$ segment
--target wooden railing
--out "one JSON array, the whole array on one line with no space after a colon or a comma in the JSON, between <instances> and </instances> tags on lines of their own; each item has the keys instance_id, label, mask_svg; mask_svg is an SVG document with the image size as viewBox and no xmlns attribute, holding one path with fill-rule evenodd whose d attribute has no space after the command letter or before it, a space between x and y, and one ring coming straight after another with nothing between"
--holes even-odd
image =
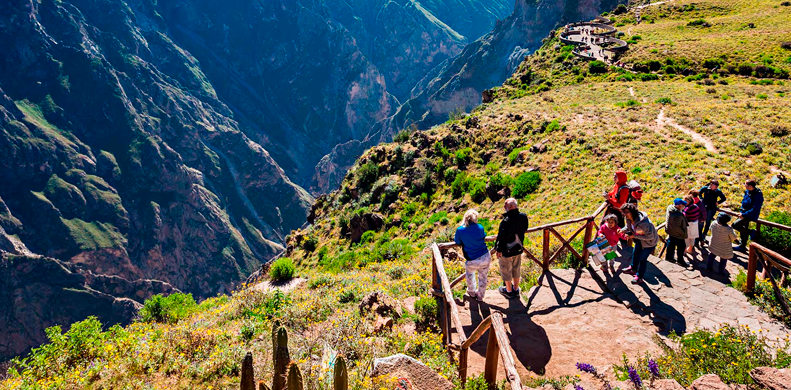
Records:
<instances>
[{"instance_id":1,"label":"wooden railing","mask_svg":"<svg viewBox=\"0 0 791 390\"><path fill-rule=\"evenodd\" d=\"M459 351L459 375L462 388L465 384L467 377L469 348L490 328L485 360L484 379L491 389L496 385L497 370L501 357L507 380L512 390L522 390L521 379L517 372L513 355L505 329L501 313L496 311L481 322L468 338L461 322L459 311L451 290L451 286L444 268L444 262L438 244L431 245L433 259L432 264L432 293L436 297L439 310L439 320L445 345L450 349ZM455 329L458 336L458 343L453 343L451 328Z\"/></svg>"},{"instance_id":2,"label":"wooden railing","mask_svg":"<svg viewBox=\"0 0 791 390\"><path fill-rule=\"evenodd\" d=\"M773 289L782 308L786 315L791 316L791 311L787 302L781 291L781 287L785 279L791 270L791 260L755 242L751 242L749 248L749 257L746 289L750 293L754 292L756 280L757 266L760 261L763 267L762 276L765 279L769 279L773 287ZM774 267L783 272L783 280L778 284L771 272Z\"/></svg>"},{"instance_id":3,"label":"wooden railing","mask_svg":"<svg viewBox=\"0 0 791 390\"><path fill-rule=\"evenodd\" d=\"M512 390L522 390L521 380L518 373L500 312L495 312L481 322L468 337L464 330L461 320L458 306L453 296L452 289L466 277L464 273L452 280L448 278L444 265L442 251L458 246L453 242L448 243L435 243L431 245L432 257L432 293L436 298L439 311L439 321L444 343L449 349L459 351L459 374L462 385L466 382L468 366L467 361L469 349L487 330L491 330L487 345L484 378L490 386L496 385L496 374L500 358L502 360L507 380ZM541 251L540 259L525 246L524 254L545 270L566 250L585 264L589 254L586 248L580 253L571 244L584 230L583 249L591 242L598 227L596 219L607 207L606 201L593 214L583 217L534 227L527 230L525 234L542 232ZM582 223L567 240L557 228ZM560 247L551 252L551 239L554 235L560 242ZM496 240L496 236L487 236L485 240L491 242ZM454 342L452 336L454 330L459 340Z\"/></svg>"}]
</instances>

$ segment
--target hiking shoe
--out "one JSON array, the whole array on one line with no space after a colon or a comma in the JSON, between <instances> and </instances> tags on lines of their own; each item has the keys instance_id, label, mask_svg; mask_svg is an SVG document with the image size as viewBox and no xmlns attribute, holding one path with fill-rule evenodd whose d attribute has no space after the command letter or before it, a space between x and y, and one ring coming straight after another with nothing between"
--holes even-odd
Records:
<instances>
[{"instance_id":1,"label":"hiking shoe","mask_svg":"<svg viewBox=\"0 0 791 390\"><path fill-rule=\"evenodd\" d=\"M521 293L520 289L516 289L512 291L510 299L511 298L519 298Z\"/></svg>"},{"instance_id":2,"label":"hiking shoe","mask_svg":"<svg viewBox=\"0 0 791 390\"><path fill-rule=\"evenodd\" d=\"M509 299L511 298L512 292L507 291L506 287L504 286L500 286L498 289L499 293L505 297Z\"/></svg>"},{"instance_id":3,"label":"hiking shoe","mask_svg":"<svg viewBox=\"0 0 791 390\"><path fill-rule=\"evenodd\" d=\"M635 275L636 272L633 270L631 266L628 267L623 269L622 272L622 273L631 275Z\"/></svg>"},{"instance_id":4,"label":"hiking shoe","mask_svg":"<svg viewBox=\"0 0 791 390\"><path fill-rule=\"evenodd\" d=\"M643 279L637 276L635 276L635 278L630 282L633 284L639 284L643 282Z\"/></svg>"},{"instance_id":5,"label":"hiking shoe","mask_svg":"<svg viewBox=\"0 0 791 390\"><path fill-rule=\"evenodd\" d=\"M689 268L690 267L690 263L686 262L685 260L682 260L678 261L678 263L679 265L685 268Z\"/></svg>"}]
</instances>

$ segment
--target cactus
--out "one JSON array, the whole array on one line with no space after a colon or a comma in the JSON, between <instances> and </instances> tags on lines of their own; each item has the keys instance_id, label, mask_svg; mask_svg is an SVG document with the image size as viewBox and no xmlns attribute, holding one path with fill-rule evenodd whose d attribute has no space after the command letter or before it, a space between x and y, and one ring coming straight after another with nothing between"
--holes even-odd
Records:
<instances>
[{"instance_id":1,"label":"cactus","mask_svg":"<svg viewBox=\"0 0 791 390\"><path fill-rule=\"evenodd\" d=\"M253 358L251 352L247 352L243 360L242 367L241 377L241 381L240 390L255 390L255 386L253 364Z\"/></svg>"},{"instance_id":2,"label":"cactus","mask_svg":"<svg viewBox=\"0 0 791 390\"><path fill-rule=\"evenodd\" d=\"M258 386L258 390L270 390L269 388L264 381L259 381Z\"/></svg>"},{"instance_id":3,"label":"cactus","mask_svg":"<svg viewBox=\"0 0 791 390\"><path fill-rule=\"evenodd\" d=\"M336 360L333 375L333 390L348 390L348 376L345 361L340 355Z\"/></svg>"},{"instance_id":4,"label":"cactus","mask_svg":"<svg viewBox=\"0 0 791 390\"><path fill-rule=\"evenodd\" d=\"M287 386L287 390L303 390L303 381L301 373L297 365L295 364L291 364L288 375Z\"/></svg>"},{"instance_id":5,"label":"cactus","mask_svg":"<svg viewBox=\"0 0 791 390\"><path fill-rule=\"evenodd\" d=\"M288 349L288 338L286 329L283 327L278 327L277 331L273 333L273 352L274 356L273 360L274 368L274 373L272 390L285 390L286 388L287 371L290 360L290 357Z\"/></svg>"}]
</instances>

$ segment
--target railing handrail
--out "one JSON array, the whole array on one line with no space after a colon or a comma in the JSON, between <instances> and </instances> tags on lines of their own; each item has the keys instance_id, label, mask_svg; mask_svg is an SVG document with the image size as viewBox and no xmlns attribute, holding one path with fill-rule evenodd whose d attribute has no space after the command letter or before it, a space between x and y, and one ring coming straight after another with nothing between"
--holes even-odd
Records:
<instances>
[{"instance_id":1,"label":"railing handrail","mask_svg":"<svg viewBox=\"0 0 791 390\"><path fill-rule=\"evenodd\" d=\"M433 259L440 282L445 301L450 305L450 312L453 325L456 329L459 335L459 342L463 343L467 338L462 325L459 313L458 308L455 302L447 275L445 271L441 253L436 243L432 244Z\"/></svg>"},{"instance_id":2,"label":"railing handrail","mask_svg":"<svg viewBox=\"0 0 791 390\"><path fill-rule=\"evenodd\" d=\"M769 221L763 219L759 219L752 222L770 227L786 231L791 232L791 226L788 226ZM740 213L734 211L729 209L718 208L717 210L725 213L729 215L739 217Z\"/></svg>"}]
</instances>

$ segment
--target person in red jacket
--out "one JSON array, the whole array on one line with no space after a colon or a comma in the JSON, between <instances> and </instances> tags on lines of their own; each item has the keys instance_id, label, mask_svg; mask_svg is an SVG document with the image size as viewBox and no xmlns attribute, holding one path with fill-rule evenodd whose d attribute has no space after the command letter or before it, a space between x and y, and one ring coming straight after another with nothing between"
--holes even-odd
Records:
<instances>
[{"instance_id":1,"label":"person in red jacket","mask_svg":"<svg viewBox=\"0 0 791 390\"><path fill-rule=\"evenodd\" d=\"M627 203L630 194L630 190L627 183L628 181L626 172L622 170L617 170L614 175L614 185L610 192L602 194L608 203L607 212L606 210L605 215L614 214L617 218L617 225L622 228L625 227L623 215L620 209L623 204Z\"/></svg>"}]
</instances>

